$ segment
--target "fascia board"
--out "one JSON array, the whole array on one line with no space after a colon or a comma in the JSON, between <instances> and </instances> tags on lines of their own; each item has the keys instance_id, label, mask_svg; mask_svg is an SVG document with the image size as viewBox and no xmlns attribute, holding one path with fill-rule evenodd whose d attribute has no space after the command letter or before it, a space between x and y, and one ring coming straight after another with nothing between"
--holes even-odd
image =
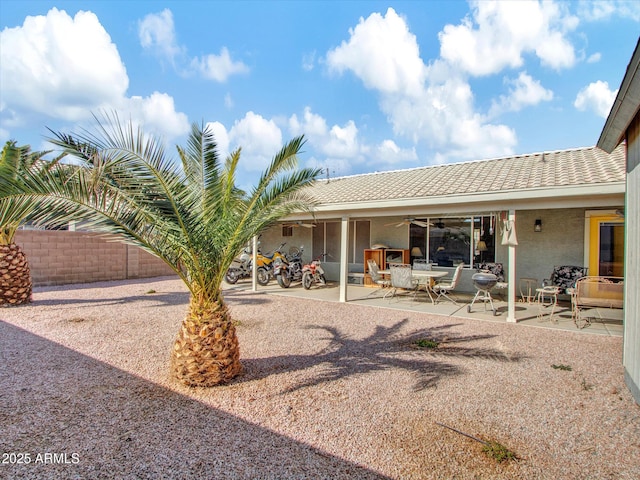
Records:
<instances>
[{"instance_id":1,"label":"fascia board","mask_svg":"<svg viewBox=\"0 0 640 480\"><path fill-rule=\"evenodd\" d=\"M626 130L638 111L640 104L640 79L638 74L638 70L640 62L640 38L629 63L614 103L608 116L596 146L607 152L611 153L623 140Z\"/></svg>"}]
</instances>

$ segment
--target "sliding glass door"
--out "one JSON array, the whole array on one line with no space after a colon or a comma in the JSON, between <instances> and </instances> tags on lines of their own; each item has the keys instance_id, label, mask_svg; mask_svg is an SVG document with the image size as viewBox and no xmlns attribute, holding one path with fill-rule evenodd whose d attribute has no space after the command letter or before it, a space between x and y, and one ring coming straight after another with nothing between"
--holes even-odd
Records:
<instances>
[{"instance_id":1,"label":"sliding glass door","mask_svg":"<svg viewBox=\"0 0 640 480\"><path fill-rule=\"evenodd\" d=\"M589 257L589 275L624 277L624 221L622 217L617 215L590 216L590 230L588 251Z\"/></svg>"}]
</instances>

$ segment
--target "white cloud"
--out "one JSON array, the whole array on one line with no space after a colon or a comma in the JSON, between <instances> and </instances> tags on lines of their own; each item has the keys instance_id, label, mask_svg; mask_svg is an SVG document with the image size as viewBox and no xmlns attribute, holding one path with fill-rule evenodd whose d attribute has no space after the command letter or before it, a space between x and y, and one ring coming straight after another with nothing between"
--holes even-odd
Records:
<instances>
[{"instance_id":1,"label":"white cloud","mask_svg":"<svg viewBox=\"0 0 640 480\"><path fill-rule=\"evenodd\" d=\"M576 60L574 49L570 42L565 38L565 34L575 29L578 21L555 3L532 1L473 1L472 6L472 16L464 19L460 25L446 25L439 35L441 46L440 56L452 65L474 76L480 76L494 74L505 68L517 68L523 66L523 54L530 53L537 55L542 63L555 69L567 68L573 66Z\"/></svg>"},{"instance_id":2,"label":"white cloud","mask_svg":"<svg viewBox=\"0 0 640 480\"><path fill-rule=\"evenodd\" d=\"M129 80L116 46L93 12L80 11L72 18L66 12L53 8L45 16L27 17L22 26L3 30L0 34L0 62L2 66L0 73L1 120L3 127L24 125L26 121L39 122L44 117L69 122L84 122L91 119L91 112L119 110L122 118L130 118L135 122L149 126L167 139L181 135L189 129L185 115L176 111L172 97L156 92L145 98L139 97L130 98L126 96Z\"/></svg>"},{"instance_id":3,"label":"white cloud","mask_svg":"<svg viewBox=\"0 0 640 480\"><path fill-rule=\"evenodd\" d=\"M524 107L536 105L543 101L549 101L553 99L553 91L543 88L540 82L535 80L525 72L521 72L516 80L505 79L505 83L509 86L509 94L505 96L500 96L499 100L493 104L489 112L489 116L494 116L505 112L522 110Z\"/></svg>"},{"instance_id":4,"label":"white cloud","mask_svg":"<svg viewBox=\"0 0 640 480\"><path fill-rule=\"evenodd\" d=\"M182 53L183 49L177 44L172 11L165 9L161 13L155 14L147 14L138 24L138 33L141 45L145 49L151 50L160 56L167 59L173 64L176 56Z\"/></svg>"},{"instance_id":5,"label":"white cloud","mask_svg":"<svg viewBox=\"0 0 640 480\"><path fill-rule=\"evenodd\" d=\"M616 16L624 18L629 18L636 21L640 21L640 3L636 1L624 0L602 0L598 1L592 0L580 0L578 7L578 15L588 21L595 21L606 20Z\"/></svg>"},{"instance_id":6,"label":"white cloud","mask_svg":"<svg viewBox=\"0 0 640 480\"><path fill-rule=\"evenodd\" d=\"M178 45L176 38L175 27L171 10L165 9L159 13L146 15L138 24L138 33L140 41L142 47L153 52L161 58L167 59L175 68L187 75L195 72L205 78L221 83L226 82L231 75L246 73L250 70L242 61L233 61L227 47L222 47L219 55L209 54L192 58L186 67L182 65L177 64L176 59L187 55L186 47Z\"/></svg>"},{"instance_id":7,"label":"white cloud","mask_svg":"<svg viewBox=\"0 0 640 480\"><path fill-rule=\"evenodd\" d=\"M372 155L377 162L390 165L404 164L408 162L417 162L418 158L415 148L407 149L401 149L393 140L387 139L377 145Z\"/></svg>"},{"instance_id":8,"label":"white cloud","mask_svg":"<svg viewBox=\"0 0 640 480\"><path fill-rule=\"evenodd\" d=\"M136 96L124 101L123 109L129 112L132 117L143 124L145 131L150 132L154 132L167 139L171 139L189 133L189 122L187 117L184 113L176 112L173 98L165 93L154 92L148 97L144 98Z\"/></svg>"},{"instance_id":9,"label":"white cloud","mask_svg":"<svg viewBox=\"0 0 640 480\"><path fill-rule=\"evenodd\" d=\"M282 133L280 129L273 120L268 120L257 114L250 111L245 114L245 117L235 123L229 131L229 144L242 147L241 158L239 168L251 172L262 172L270 163L273 157L282 147ZM231 147L234 149L238 147Z\"/></svg>"},{"instance_id":10,"label":"white cloud","mask_svg":"<svg viewBox=\"0 0 640 480\"><path fill-rule=\"evenodd\" d=\"M207 125L213 133L215 141L217 145L218 151L221 156L221 162L227 157L230 152L230 146L229 135L225 127L222 123L215 121L217 122L209 122Z\"/></svg>"},{"instance_id":11,"label":"white cloud","mask_svg":"<svg viewBox=\"0 0 640 480\"><path fill-rule=\"evenodd\" d=\"M317 153L329 159L359 163L363 161L363 155L369 151L368 146L362 145L358 137L358 128L352 120L347 121L344 126L334 125L329 128L324 118L312 112L310 108L306 107L301 121L296 114L292 115L289 120L289 128L292 135L304 134L307 140Z\"/></svg>"},{"instance_id":12,"label":"white cloud","mask_svg":"<svg viewBox=\"0 0 640 480\"><path fill-rule=\"evenodd\" d=\"M323 153L330 157L353 158L357 156L360 152L360 146L358 140L358 129L353 121L349 120L343 128L335 124L330 130L328 138L329 140L322 149Z\"/></svg>"},{"instance_id":13,"label":"white cloud","mask_svg":"<svg viewBox=\"0 0 640 480\"><path fill-rule=\"evenodd\" d=\"M357 27L351 30L351 39L327 54L327 63L332 70L339 72L350 70L361 79L366 86L379 92L381 109L387 116L395 133L411 140L415 143L425 142L429 147L441 150L440 158L476 158L483 155L491 156L511 153L516 143L515 132L506 126L488 124L486 118L475 112L473 106L474 98L470 87L463 75L445 61L437 60L426 67L420 57L416 42L403 19L390 8L385 17L373 13L366 21L361 19ZM393 58L387 58L386 45L393 45L392 51L403 52ZM464 128L464 135L459 131Z\"/></svg>"},{"instance_id":14,"label":"white cloud","mask_svg":"<svg viewBox=\"0 0 640 480\"><path fill-rule=\"evenodd\" d=\"M374 89L386 94L395 93L414 95L420 92L425 76L425 67L419 55L419 49L415 35L409 32L406 22L390 7L384 17L378 13L373 13L366 19L360 18L359 24L355 28L350 30L350 39L327 53L327 63L330 70L340 73L350 70L363 81L367 88Z\"/></svg>"},{"instance_id":15,"label":"white cloud","mask_svg":"<svg viewBox=\"0 0 640 480\"><path fill-rule=\"evenodd\" d=\"M110 37L93 13L80 11L72 18L65 12L53 8L44 16L28 16L21 27L7 28L0 33L0 64L0 91L4 108L18 112L30 112L54 118L72 121L88 118L91 110L117 103L124 95L128 87L128 77L116 47L111 41Z\"/></svg>"},{"instance_id":16,"label":"white cloud","mask_svg":"<svg viewBox=\"0 0 640 480\"><path fill-rule=\"evenodd\" d=\"M198 58L194 58L191 62L191 67L205 78L217 81L223 83L232 75L246 73L250 70L242 61L233 61L226 47L222 47L220 55L210 54Z\"/></svg>"},{"instance_id":17,"label":"white cloud","mask_svg":"<svg viewBox=\"0 0 640 480\"><path fill-rule=\"evenodd\" d=\"M590 84L578 92L577 96L574 102L574 106L579 110L584 111L589 110L593 111L602 118L607 118L617 94L617 90L611 91L607 82L597 81Z\"/></svg>"},{"instance_id":18,"label":"white cloud","mask_svg":"<svg viewBox=\"0 0 640 480\"><path fill-rule=\"evenodd\" d=\"M316 52L315 50L311 52L304 54L302 60L302 67L304 71L310 71L314 69L315 65Z\"/></svg>"},{"instance_id":19,"label":"white cloud","mask_svg":"<svg viewBox=\"0 0 640 480\"><path fill-rule=\"evenodd\" d=\"M308 138L323 141L325 136L327 135L328 129L325 119L319 115L312 113L310 107L305 107L302 121L299 120L296 114L293 114L289 120L289 127L292 134L296 136L303 134L307 135Z\"/></svg>"},{"instance_id":20,"label":"white cloud","mask_svg":"<svg viewBox=\"0 0 640 480\"><path fill-rule=\"evenodd\" d=\"M588 62L586 63L598 63L601 59L601 54L600 52L596 52L588 57L586 61Z\"/></svg>"}]
</instances>

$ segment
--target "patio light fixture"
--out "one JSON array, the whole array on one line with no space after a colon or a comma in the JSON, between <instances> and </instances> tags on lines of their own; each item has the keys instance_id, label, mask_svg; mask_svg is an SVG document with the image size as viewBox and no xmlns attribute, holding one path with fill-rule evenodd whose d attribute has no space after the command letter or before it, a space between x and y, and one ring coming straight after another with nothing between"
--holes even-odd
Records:
<instances>
[{"instance_id":1,"label":"patio light fixture","mask_svg":"<svg viewBox=\"0 0 640 480\"><path fill-rule=\"evenodd\" d=\"M534 232L541 232L542 230L542 223L541 219L536 219L534 225Z\"/></svg>"}]
</instances>

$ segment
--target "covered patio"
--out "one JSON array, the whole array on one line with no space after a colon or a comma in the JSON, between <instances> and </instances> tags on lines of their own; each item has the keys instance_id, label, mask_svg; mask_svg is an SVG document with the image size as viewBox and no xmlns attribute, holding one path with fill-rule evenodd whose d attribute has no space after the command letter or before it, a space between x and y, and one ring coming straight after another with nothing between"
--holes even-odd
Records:
<instances>
[{"instance_id":1,"label":"covered patio","mask_svg":"<svg viewBox=\"0 0 640 480\"><path fill-rule=\"evenodd\" d=\"M508 303L505 297L492 294L493 301L497 311L495 317L487 304L486 311L483 303L476 301L470 314L467 310L473 299L473 294L455 292L458 305L444 300L433 305L425 293L418 294L415 300L410 297L401 295L391 298L383 298L385 290L353 285L349 285L347 302L371 307L375 310L379 308L401 310L499 323L507 323ZM586 328L578 329L572 319L570 302L559 301L551 321L549 317L551 310L547 306L541 310L539 304L516 301L514 306L515 322L520 326L571 331L582 334L591 334L621 337L623 333L622 311L613 309L599 309L593 312L594 317L599 316L603 318L594 321ZM266 294L297 298L313 299L328 302L340 302L340 285L336 282L328 282L326 286L314 287L306 291L300 284L295 284L287 289L280 288L276 282L272 281L266 286L259 287L259 291ZM227 291L252 290L251 282L240 282L236 285L224 287Z\"/></svg>"},{"instance_id":2,"label":"covered patio","mask_svg":"<svg viewBox=\"0 0 640 480\"><path fill-rule=\"evenodd\" d=\"M326 252L323 266L327 279L337 284L337 301L350 302L368 296L371 290L349 282L354 275L364 275L364 284L371 283L368 267L368 259L376 259L377 267L383 269L390 263L414 264L416 260L427 262L451 276L459 264L464 264L455 293L475 295L472 277L485 264L500 264L506 286L502 292L499 321L540 323L537 314L518 301L521 280L531 279L535 288L542 286L558 268L582 269L588 275L624 277L622 255L624 247L620 233L624 231L624 148L623 144L609 155L594 147L534 154L343 177L317 182L308 192L317 203L312 212L296 214L262 234L261 243L266 250L283 242L290 246L304 246L304 263ZM463 308L436 307L446 315L467 316ZM567 326L575 329L569 312Z\"/></svg>"}]
</instances>

